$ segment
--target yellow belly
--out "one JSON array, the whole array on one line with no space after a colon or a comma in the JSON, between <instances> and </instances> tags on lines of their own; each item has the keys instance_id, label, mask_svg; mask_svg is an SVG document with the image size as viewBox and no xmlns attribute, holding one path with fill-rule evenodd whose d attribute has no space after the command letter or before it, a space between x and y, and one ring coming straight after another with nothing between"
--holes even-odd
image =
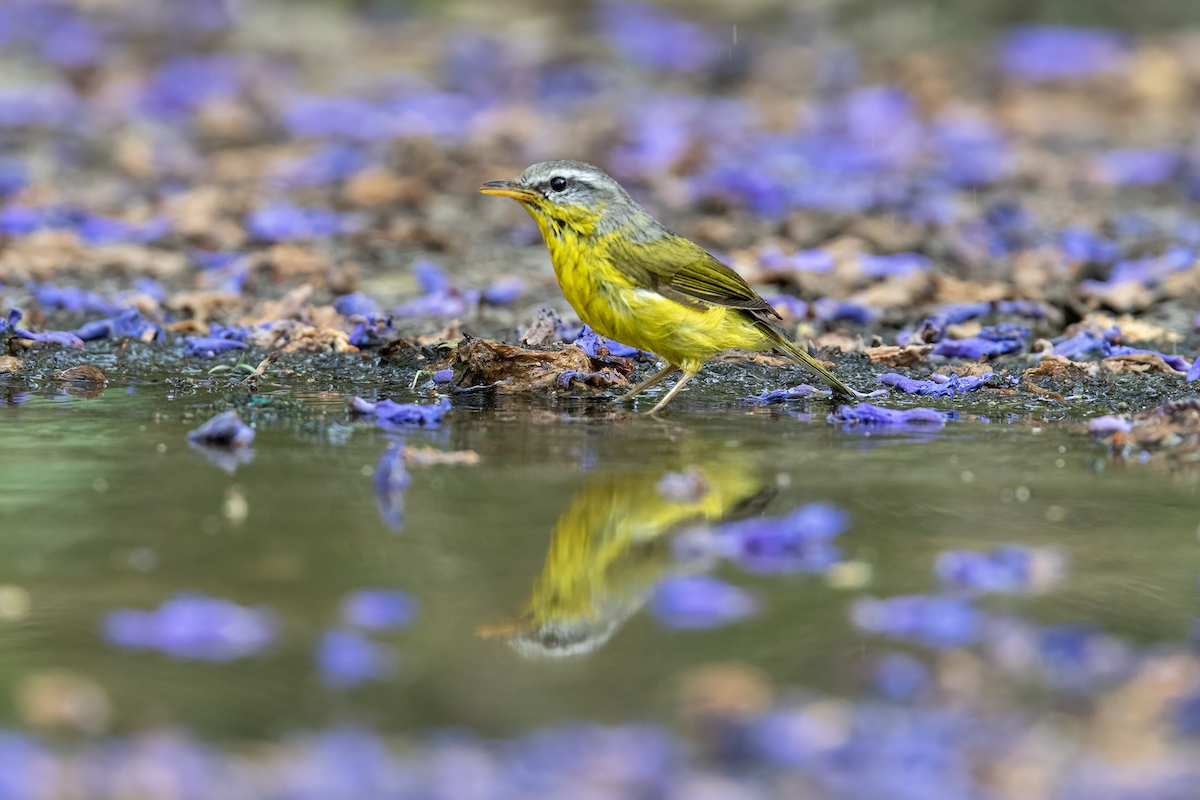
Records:
<instances>
[{"instance_id":1,"label":"yellow belly","mask_svg":"<svg viewBox=\"0 0 1200 800\"><path fill-rule=\"evenodd\" d=\"M707 359L728 348L768 349L772 344L753 324L746 312L717 305L707 305L702 309L688 307L636 285L624 274L600 260L585 261L569 257L563 248L552 247L551 251L557 277L566 298L582 320L603 336L634 347L655 353L688 372L697 372Z\"/></svg>"}]
</instances>

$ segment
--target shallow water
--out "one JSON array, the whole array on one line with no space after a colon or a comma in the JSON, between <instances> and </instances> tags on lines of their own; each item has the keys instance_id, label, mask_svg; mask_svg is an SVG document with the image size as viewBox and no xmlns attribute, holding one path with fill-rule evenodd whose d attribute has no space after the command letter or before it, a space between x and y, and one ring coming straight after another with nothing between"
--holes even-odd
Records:
<instances>
[{"instance_id":1,"label":"shallow water","mask_svg":"<svg viewBox=\"0 0 1200 800\"><path fill-rule=\"evenodd\" d=\"M982 607L1012 610L1037 622L1088 622L1138 643L1185 640L1197 610L1197 489L1190 476L1112 460L1075 419L965 417L937 432L865 434L826 423L826 405L755 411L693 395L659 418L636 414L607 400L458 397L441 428L409 432L408 444L479 453L477 465L411 467L401 533L383 524L373 495L372 470L397 435L348 417L344 400L353 391L269 387L239 410L257 429L252 461L229 474L188 445L187 434L233 396L178 391L165 381L146 381L129 394L116 384L94 400L36 392L19 406L0 407L0 583L28 591L30 610L0 623L0 696L13 697L28 676L60 668L94 679L112 700L114 732L178 723L214 741L271 738L293 729L356 720L388 733L452 726L498 735L573 717L608 722L673 718L678 681L692 666L733 660L754 664L780 685L858 696L879 653L895 648L852 627L847 608L856 597L934 591L933 559L943 549L1014 543L1060 547L1069 560L1068 578L1043 595L985 598ZM724 564L715 574L758 593L764 611L755 618L717 630L671 631L640 606L656 580L677 570L665 540L696 521L697 514L667 514L655 484L667 471L701 469L711 492L710 520L760 513L778 515L815 500L833 503L853 513L853 526L835 542L856 569L834 575L751 575ZM586 655L534 658L476 630L512 627L541 572L557 524L561 537L601 537L626 524L640 542L617 553L603 571L605 634ZM100 636L104 611L116 607L153 608L182 588L274 609L282 621L282 639L269 653L225 664L174 661L163 655L115 651ZM418 597L421 612L414 626L380 637L402 653L397 676L345 692L324 688L314 666L314 647L347 592L366 586L400 588ZM15 704L3 703L0 724L22 726Z\"/></svg>"}]
</instances>

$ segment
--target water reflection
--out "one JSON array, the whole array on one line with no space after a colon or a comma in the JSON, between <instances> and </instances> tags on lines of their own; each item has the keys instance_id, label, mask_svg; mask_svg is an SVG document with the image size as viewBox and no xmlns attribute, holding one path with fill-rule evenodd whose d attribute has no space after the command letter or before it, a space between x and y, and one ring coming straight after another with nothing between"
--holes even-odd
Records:
<instances>
[{"instance_id":1,"label":"water reflection","mask_svg":"<svg viewBox=\"0 0 1200 800\"><path fill-rule=\"evenodd\" d=\"M621 626L645 604L656 584L678 567L671 554L670 538L689 524L725 520L759 512L776 493L755 465L736 460L701 463L678 473L665 468L607 476L594 481L577 494L554 528L543 571L522 611L512 620L477 628L479 636L503 638L524 656L573 656L591 652L606 643Z\"/></svg>"}]
</instances>

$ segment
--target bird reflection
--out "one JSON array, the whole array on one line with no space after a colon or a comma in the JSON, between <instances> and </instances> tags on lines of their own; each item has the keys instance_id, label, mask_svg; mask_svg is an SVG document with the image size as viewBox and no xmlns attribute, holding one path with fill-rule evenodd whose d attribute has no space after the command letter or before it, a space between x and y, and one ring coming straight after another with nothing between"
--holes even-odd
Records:
<instances>
[{"instance_id":1,"label":"bird reflection","mask_svg":"<svg viewBox=\"0 0 1200 800\"><path fill-rule=\"evenodd\" d=\"M554 529L542 575L533 584L531 595L516 619L477 628L478 636L503 638L524 656L572 656L591 652L604 644L647 601L656 583L672 571L671 537L685 527L702 522L715 522L759 512L776 493L752 465L734 462L696 464L682 474L661 469L651 472L624 473L596 480L578 493Z\"/></svg>"}]
</instances>

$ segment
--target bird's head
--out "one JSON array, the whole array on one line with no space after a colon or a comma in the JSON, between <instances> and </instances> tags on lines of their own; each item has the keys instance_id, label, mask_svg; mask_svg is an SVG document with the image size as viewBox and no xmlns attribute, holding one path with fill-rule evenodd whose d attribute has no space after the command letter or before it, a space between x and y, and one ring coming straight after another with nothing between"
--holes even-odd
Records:
<instances>
[{"instance_id":1,"label":"bird's head","mask_svg":"<svg viewBox=\"0 0 1200 800\"><path fill-rule=\"evenodd\" d=\"M551 236L560 237L568 231L580 236L588 236L627 226L650 218L617 182L597 167L578 161L560 160L539 163L529 167L517 178L486 183L479 189L483 193L514 198L521 202L538 224L548 241Z\"/></svg>"}]
</instances>

